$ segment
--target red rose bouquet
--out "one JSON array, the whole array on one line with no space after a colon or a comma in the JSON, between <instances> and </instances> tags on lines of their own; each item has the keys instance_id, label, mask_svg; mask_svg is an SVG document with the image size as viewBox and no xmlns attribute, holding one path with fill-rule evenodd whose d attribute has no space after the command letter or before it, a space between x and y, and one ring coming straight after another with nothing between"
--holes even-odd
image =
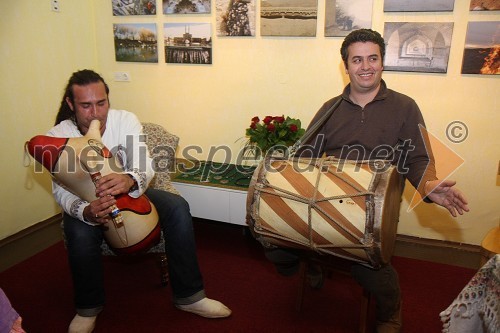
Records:
<instances>
[{"instance_id":1,"label":"red rose bouquet","mask_svg":"<svg viewBox=\"0 0 500 333\"><path fill-rule=\"evenodd\" d=\"M267 116L261 120L256 116L252 118L250 126L246 130L246 137L248 138L247 149L252 149L256 151L254 155L259 156L260 154L264 155L271 149L283 152L289 147L291 146L304 135L305 130L301 128L301 120L283 116ZM257 146L261 151L257 151Z\"/></svg>"}]
</instances>

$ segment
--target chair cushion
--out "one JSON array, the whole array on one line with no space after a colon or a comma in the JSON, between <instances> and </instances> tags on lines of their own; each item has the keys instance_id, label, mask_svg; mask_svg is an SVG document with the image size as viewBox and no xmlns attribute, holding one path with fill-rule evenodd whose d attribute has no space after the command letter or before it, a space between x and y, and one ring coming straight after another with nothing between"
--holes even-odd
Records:
<instances>
[{"instance_id":1,"label":"chair cushion","mask_svg":"<svg viewBox=\"0 0 500 333\"><path fill-rule=\"evenodd\" d=\"M163 190L177 194L180 194L171 184L169 172L175 171L175 154L180 138L170 133L161 126L153 123L142 123L143 127L143 133L148 136L146 143L154 163L155 175L151 181L149 187Z\"/></svg>"}]
</instances>

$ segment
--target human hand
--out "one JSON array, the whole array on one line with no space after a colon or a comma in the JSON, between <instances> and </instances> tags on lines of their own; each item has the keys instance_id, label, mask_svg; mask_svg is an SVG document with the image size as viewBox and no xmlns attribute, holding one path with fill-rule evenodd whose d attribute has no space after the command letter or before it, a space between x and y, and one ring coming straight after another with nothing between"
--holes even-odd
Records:
<instances>
[{"instance_id":1,"label":"human hand","mask_svg":"<svg viewBox=\"0 0 500 333\"><path fill-rule=\"evenodd\" d=\"M112 196L116 196L120 194L128 193L130 189L134 184L133 179L127 174L122 174L113 173L103 176L95 182L96 190L96 197Z\"/></svg>"},{"instance_id":2,"label":"human hand","mask_svg":"<svg viewBox=\"0 0 500 333\"><path fill-rule=\"evenodd\" d=\"M432 181L428 181L425 185L424 189L427 197L435 203L444 207L448 210L453 217L457 217L457 211L461 216L465 212L469 212L468 204L467 200L460 190L454 187L457 181L449 180L436 180Z\"/></svg>"},{"instance_id":3,"label":"human hand","mask_svg":"<svg viewBox=\"0 0 500 333\"><path fill-rule=\"evenodd\" d=\"M98 198L90 203L89 205L84 208L83 215L86 221L95 223L104 224L110 221L112 219L109 215L113 210L116 203L115 197L109 195L102 197Z\"/></svg>"}]
</instances>

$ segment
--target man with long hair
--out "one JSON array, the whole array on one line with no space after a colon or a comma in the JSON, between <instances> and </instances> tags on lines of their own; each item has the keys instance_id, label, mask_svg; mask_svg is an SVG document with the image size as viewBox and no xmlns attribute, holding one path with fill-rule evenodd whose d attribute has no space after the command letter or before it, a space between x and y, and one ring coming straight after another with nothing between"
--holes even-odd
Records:
<instances>
[{"instance_id":1,"label":"man with long hair","mask_svg":"<svg viewBox=\"0 0 500 333\"><path fill-rule=\"evenodd\" d=\"M147 146L139 137L142 132L142 126L135 115L127 111L110 109L109 98L109 89L103 78L92 70L83 70L73 73L67 84L56 119L56 124L47 134L56 137L80 137L86 135L93 120L99 120L102 142L108 149L119 148L120 157L124 164L124 172L105 175L96 182L96 200L89 202L83 200L55 181L53 183L53 195L64 211L63 222L69 262L73 283L76 314L69 327L69 332L93 332L97 316L102 311L105 301L101 252L101 244L103 240L103 227L108 223L112 223L110 217L117 195L124 194L136 198L145 193L157 209L165 241L174 304L177 308L209 318L220 318L229 316L232 311L220 302L206 297L197 259L192 221L188 204L182 197L162 190L148 189L148 185L154 174L149 154L141 154L136 152L147 152Z\"/></svg>"}]
</instances>

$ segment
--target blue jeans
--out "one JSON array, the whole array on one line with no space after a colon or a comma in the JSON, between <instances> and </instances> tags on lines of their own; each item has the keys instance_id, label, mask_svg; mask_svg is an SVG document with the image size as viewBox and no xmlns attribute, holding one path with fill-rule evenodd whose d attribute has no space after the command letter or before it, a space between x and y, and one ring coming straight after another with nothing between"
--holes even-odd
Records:
<instances>
[{"instance_id":1,"label":"blue jeans","mask_svg":"<svg viewBox=\"0 0 500 333\"><path fill-rule=\"evenodd\" d=\"M164 191L153 189L147 189L146 194L158 211L161 226L165 240L171 286L175 304L191 304L205 297L203 282L197 259L192 219L188 203L180 196ZM93 316L98 314L103 308L105 300L102 259L100 246L103 240L103 233L102 228L89 225L64 213L64 229L69 263L73 281L75 305L78 313L83 316Z\"/></svg>"}]
</instances>

